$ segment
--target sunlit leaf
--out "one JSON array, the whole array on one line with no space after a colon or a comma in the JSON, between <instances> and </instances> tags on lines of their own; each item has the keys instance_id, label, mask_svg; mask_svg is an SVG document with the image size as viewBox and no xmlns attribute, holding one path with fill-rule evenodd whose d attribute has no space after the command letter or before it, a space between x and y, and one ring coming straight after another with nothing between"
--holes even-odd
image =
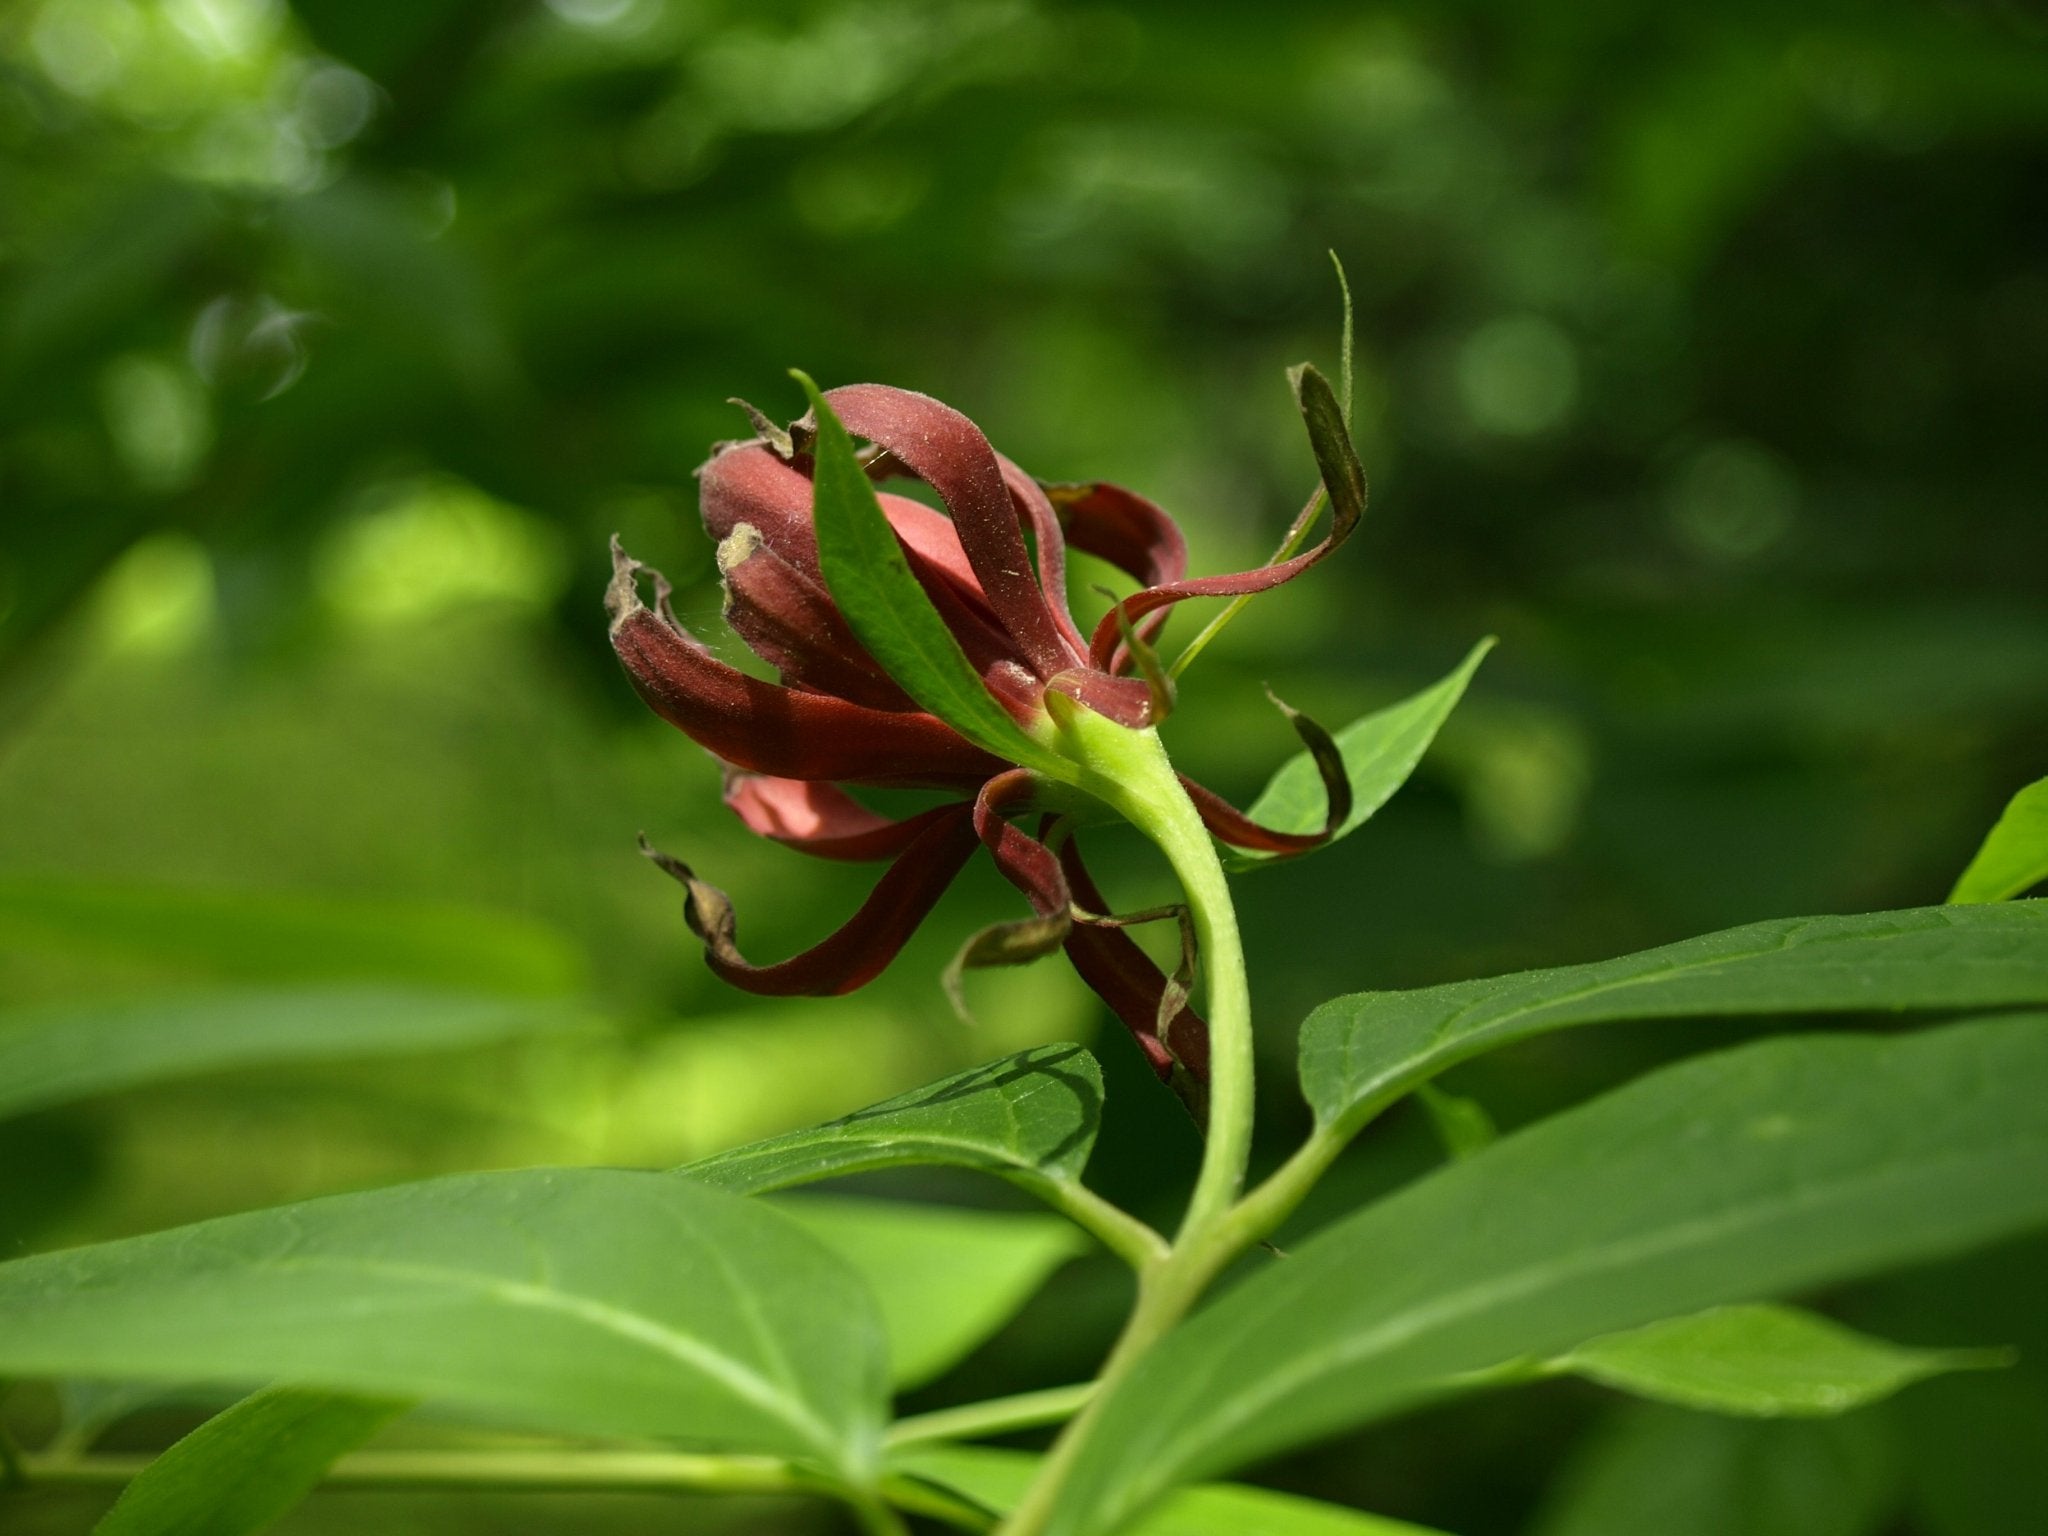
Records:
<instances>
[{"instance_id":1,"label":"sunlit leaf","mask_svg":"<svg viewBox=\"0 0 2048 1536\"><path fill-rule=\"evenodd\" d=\"M1552 1369L1572 1373L1634 1395L1701 1410L1752 1417L1829 1416L1879 1401L1915 1382L1952 1371L1979 1369L2010 1363L2010 1356L1995 1350L1939 1350L1906 1347L1865 1335L1811 1312L1778 1304L1724 1306L1592 1340L1549 1362Z\"/></svg>"},{"instance_id":2,"label":"sunlit leaf","mask_svg":"<svg viewBox=\"0 0 2048 1536\"><path fill-rule=\"evenodd\" d=\"M1357 829L1386 804L1411 775L1460 699L1475 671L1495 642L1490 638L1479 642L1452 673L1424 691L1359 719L1333 733L1352 784L1353 801L1350 813L1333 834L1332 841ZM1325 791L1315 763L1306 751L1289 759L1273 776L1247 814L1262 825L1284 833L1317 832L1325 822ZM1272 862L1275 856L1239 851L1230 856L1235 867L1248 868Z\"/></svg>"},{"instance_id":3,"label":"sunlit leaf","mask_svg":"<svg viewBox=\"0 0 2048 1536\"><path fill-rule=\"evenodd\" d=\"M1511 1042L1559 1029L1609 1021L1679 1017L1980 1008L2048 1002L2048 900L1979 908L1930 908L1846 917L1818 917L1762 922L1607 961L1395 992L1360 993L1328 1002L1310 1014L1301 1034L1301 1076L1304 1090L1323 1125L1351 1126L1448 1066Z\"/></svg>"},{"instance_id":4,"label":"sunlit leaf","mask_svg":"<svg viewBox=\"0 0 2048 1536\"><path fill-rule=\"evenodd\" d=\"M496 1423L577 1433L647 1437L810 1458L857 1475L877 1432L886 1392L886 1339L867 1288L849 1265L776 1210L664 1174L582 1168L467 1175L367 1193L337 1196L0 1265L0 1374L240 1383L272 1381L423 1401Z\"/></svg>"},{"instance_id":5,"label":"sunlit leaf","mask_svg":"<svg viewBox=\"0 0 2048 1536\"><path fill-rule=\"evenodd\" d=\"M900 1095L835 1121L708 1157L678 1170L696 1179L739 1193L762 1193L824 1179L900 1166L938 1164L983 1169L1037 1189L1077 1182L1094 1143L1102 1105L1102 1077L1095 1059L1079 1045L1059 1044L1037 1047Z\"/></svg>"},{"instance_id":6,"label":"sunlit leaf","mask_svg":"<svg viewBox=\"0 0 2048 1536\"><path fill-rule=\"evenodd\" d=\"M1119 1536L1309 1536L1435 1536L1423 1527L1282 1493L1233 1485L1214 1485L1183 1490L1125 1528ZM985 1447L943 1446L902 1451L890 1457L890 1472L942 1486L990 1512L1006 1512L1019 1501L1042 1461L1033 1453Z\"/></svg>"},{"instance_id":7,"label":"sunlit leaf","mask_svg":"<svg viewBox=\"0 0 2048 1536\"><path fill-rule=\"evenodd\" d=\"M815 414L814 515L821 567L832 595L856 635L888 675L919 704L984 749L1010 761L1060 771L1061 760L1030 738L988 691L911 570L871 482L859 464L849 435L811 379L797 373Z\"/></svg>"},{"instance_id":8,"label":"sunlit leaf","mask_svg":"<svg viewBox=\"0 0 2048 1536\"><path fill-rule=\"evenodd\" d=\"M252 1536L268 1527L310 1492L336 1459L359 1446L405 1409L405 1403L285 1388L259 1392L212 1418L157 1457L127 1488L94 1530L94 1536Z\"/></svg>"},{"instance_id":9,"label":"sunlit leaf","mask_svg":"<svg viewBox=\"0 0 2048 1536\"><path fill-rule=\"evenodd\" d=\"M1056 1269L1088 1246L1077 1228L1059 1217L1035 1213L1000 1213L842 1197L794 1197L773 1202L777 1208L851 1263L867 1281L879 1303L889 1339L892 1377L898 1391L917 1386L944 1373L1004 1325Z\"/></svg>"},{"instance_id":10,"label":"sunlit leaf","mask_svg":"<svg viewBox=\"0 0 2048 1536\"><path fill-rule=\"evenodd\" d=\"M1434 1394L1446 1378L1573 1348L1588 1339L1691 1310L1834 1282L2010 1235L2048 1219L2048 1013L1974 1022L1907 1037L1787 1037L1680 1063L1507 1138L1328 1228L1266 1267L1159 1345L1106 1400L1048 1529L1060 1536L1115 1532L1170 1488L1396 1412Z\"/></svg>"},{"instance_id":11,"label":"sunlit leaf","mask_svg":"<svg viewBox=\"0 0 2048 1536\"><path fill-rule=\"evenodd\" d=\"M1953 903L1986 903L2009 899L2048 879L2048 777L2022 788L2011 800L1948 898Z\"/></svg>"},{"instance_id":12,"label":"sunlit leaf","mask_svg":"<svg viewBox=\"0 0 2048 1536\"><path fill-rule=\"evenodd\" d=\"M326 987L291 990L218 991L0 1010L0 1117L126 1089L234 1067L431 1053L587 1027L587 1016L556 1000L370 987Z\"/></svg>"}]
</instances>

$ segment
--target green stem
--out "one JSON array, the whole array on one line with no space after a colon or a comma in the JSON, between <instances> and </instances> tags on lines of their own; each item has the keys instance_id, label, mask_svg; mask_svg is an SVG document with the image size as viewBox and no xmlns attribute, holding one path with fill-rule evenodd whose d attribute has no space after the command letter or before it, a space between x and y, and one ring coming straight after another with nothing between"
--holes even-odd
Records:
<instances>
[{"instance_id":1,"label":"green stem","mask_svg":"<svg viewBox=\"0 0 2048 1536\"><path fill-rule=\"evenodd\" d=\"M844 1499L843 1489L775 1458L594 1450L378 1450L357 1452L337 1460L323 1479L327 1485L355 1488L488 1488L528 1491L695 1491L745 1493L828 1493ZM128 1483L151 1463L150 1456L25 1456L22 1468L30 1484L96 1485Z\"/></svg>"},{"instance_id":2,"label":"green stem","mask_svg":"<svg viewBox=\"0 0 2048 1536\"><path fill-rule=\"evenodd\" d=\"M1166 1256L1167 1246L1165 1239L1149 1225L1074 1181L1044 1180L1025 1186L1080 1227L1135 1269L1141 1270Z\"/></svg>"},{"instance_id":3,"label":"green stem","mask_svg":"<svg viewBox=\"0 0 2048 1536\"><path fill-rule=\"evenodd\" d=\"M884 1443L891 1449L934 1442L975 1439L1063 1422L1081 1409L1098 1388L1090 1382L1003 1397L903 1418L888 1428Z\"/></svg>"}]
</instances>

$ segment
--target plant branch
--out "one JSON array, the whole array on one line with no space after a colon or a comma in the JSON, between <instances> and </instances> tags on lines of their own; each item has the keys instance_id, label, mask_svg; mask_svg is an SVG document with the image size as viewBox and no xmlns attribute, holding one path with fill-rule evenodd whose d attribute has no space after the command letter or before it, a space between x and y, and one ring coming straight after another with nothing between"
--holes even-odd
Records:
<instances>
[{"instance_id":1,"label":"plant branch","mask_svg":"<svg viewBox=\"0 0 2048 1536\"><path fill-rule=\"evenodd\" d=\"M1165 1239L1149 1225L1075 1181L1036 1181L1028 1186L1032 1192L1075 1223L1139 1272L1163 1259L1168 1251Z\"/></svg>"},{"instance_id":2,"label":"plant branch","mask_svg":"<svg viewBox=\"0 0 2048 1536\"><path fill-rule=\"evenodd\" d=\"M974 1439L1063 1422L1081 1409L1098 1388L1090 1382L1008 1396L907 1417L890 1426L884 1444L891 1449L926 1443Z\"/></svg>"}]
</instances>

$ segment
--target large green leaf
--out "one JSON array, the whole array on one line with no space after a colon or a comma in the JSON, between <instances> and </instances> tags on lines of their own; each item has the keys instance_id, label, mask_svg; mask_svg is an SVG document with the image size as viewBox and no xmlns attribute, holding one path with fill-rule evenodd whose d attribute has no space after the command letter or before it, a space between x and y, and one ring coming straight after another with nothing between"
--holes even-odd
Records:
<instances>
[{"instance_id":1,"label":"large green leaf","mask_svg":"<svg viewBox=\"0 0 2048 1536\"><path fill-rule=\"evenodd\" d=\"M847 1260L865 1277L880 1306L889 1339L893 1384L902 1391L941 1375L1006 1323L1054 1270L1088 1246L1078 1229L1060 1217L1036 1213L999 1213L845 1197L793 1197L774 1202L777 1208Z\"/></svg>"},{"instance_id":2,"label":"large green leaf","mask_svg":"<svg viewBox=\"0 0 2048 1536\"><path fill-rule=\"evenodd\" d=\"M1518 1359L1548 1357L1598 1336L1688 1311L1815 1285L1956 1251L2048 1220L2048 1014L2028 1014L1901 1037L1786 1037L1681 1063L1507 1138L1324 1230L1169 1337L1106 1402L1049 1529L1060 1536L1113 1532L1172 1486L1395 1412L1431 1394L1444 1379Z\"/></svg>"},{"instance_id":3,"label":"large green leaf","mask_svg":"<svg viewBox=\"0 0 2048 1536\"><path fill-rule=\"evenodd\" d=\"M1950 894L1950 902L1971 904L2004 901L2048 880L2048 777L2021 789L2012 799Z\"/></svg>"},{"instance_id":4,"label":"large green leaf","mask_svg":"<svg viewBox=\"0 0 2048 1536\"><path fill-rule=\"evenodd\" d=\"M588 1021L570 1006L553 1000L392 988L325 987L288 990L212 991L0 1011L0 1117L133 1087L238 1066L443 1051L581 1027Z\"/></svg>"},{"instance_id":5,"label":"large green leaf","mask_svg":"<svg viewBox=\"0 0 2048 1536\"><path fill-rule=\"evenodd\" d=\"M1180 1491L1121 1532L1119 1536L1435 1536L1423 1527L1281 1493L1235 1485L1212 1485ZM992 1513L1006 1512L1019 1501L1038 1469L1041 1458L1033 1453L985 1447L937 1446L899 1452L890 1457L890 1472L941 1486Z\"/></svg>"},{"instance_id":6,"label":"large green leaf","mask_svg":"<svg viewBox=\"0 0 2048 1536\"><path fill-rule=\"evenodd\" d=\"M1381 809L1409 778L1464 693L1471 677L1496 642L1490 637L1476 644L1456 669L1439 682L1405 700L1358 719L1334 733L1353 791L1352 808L1332 840L1348 835ZM1312 833L1325 825L1326 801L1322 778L1310 753L1301 752L1280 766L1252 806L1248 814L1263 825L1288 833ZM1229 858L1235 868L1249 868L1274 861L1275 856L1235 850Z\"/></svg>"},{"instance_id":7,"label":"large green leaf","mask_svg":"<svg viewBox=\"0 0 2048 1536\"><path fill-rule=\"evenodd\" d=\"M891 678L919 704L978 745L1000 757L1064 775L1065 762L1032 739L989 692L913 573L872 485L857 458L850 437L810 377L796 373L815 414L814 518L821 566L829 591L855 634Z\"/></svg>"},{"instance_id":8,"label":"large green leaf","mask_svg":"<svg viewBox=\"0 0 2048 1536\"><path fill-rule=\"evenodd\" d=\"M1762 922L1616 959L1399 992L1368 992L1336 999L1316 1009L1302 1027L1301 1070L1303 1088L1323 1126L1353 1127L1400 1095L1458 1061L1533 1035L1591 1023L1647 1018L1921 1009L1969 1009L2048 1002L2048 900L1982 908L1929 908L1847 917L1820 917Z\"/></svg>"},{"instance_id":9,"label":"large green leaf","mask_svg":"<svg viewBox=\"0 0 2048 1536\"><path fill-rule=\"evenodd\" d=\"M736 1193L761 1193L824 1179L906 1165L943 1164L987 1170L1039 1190L1076 1183L1092 1149L1101 1113L1102 1083L1099 1064L1078 1044L1040 1046L950 1077L828 1123L708 1157L678 1171Z\"/></svg>"},{"instance_id":10,"label":"large green leaf","mask_svg":"<svg viewBox=\"0 0 2048 1536\"><path fill-rule=\"evenodd\" d=\"M154 1460L127 1488L94 1530L94 1536L250 1536L267 1528L313 1489L336 1459L360 1445L406 1408L404 1402L354 1397L289 1388L274 1388L253 1395L205 1422Z\"/></svg>"},{"instance_id":11,"label":"large green leaf","mask_svg":"<svg viewBox=\"0 0 2048 1536\"><path fill-rule=\"evenodd\" d=\"M1631 1412L1601 1433L1569 1469L1551 1506L1536 1526L1536 1536L1871 1536L1890 1527L1896 1493L1895 1459L1882 1426L1867 1414L1829 1422L1789 1423L1746 1422L1661 1408Z\"/></svg>"},{"instance_id":12,"label":"large green leaf","mask_svg":"<svg viewBox=\"0 0 2048 1536\"><path fill-rule=\"evenodd\" d=\"M1939 1350L1906 1347L1860 1333L1809 1311L1771 1303L1719 1307L1590 1340L1549 1363L1548 1370L1575 1374L1634 1395L1694 1409L1750 1417L1815 1417L1836 1415L1884 1399L1912 1383L1952 1371L1989 1368L2010 1362L2010 1356L1996 1350Z\"/></svg>"},{"instance_id":13,"label":"large green leaf","mask_svg":"<svg viewBox=\"0 0 2048 1536\"><path fill-rule=\"evenodd\" d=\"M57 948L141 959L207 978L264 982L351 979L523 994L565 994L579 989L586 980L584 958L566 935L525 915L446 903L241 888L181 887L80 880L48 875L16 875L0 879L0 951Z\"/></svg>"},{"instance_id":14,"label":"large green leaf","mask_svg":"<svg viewBox=\"0 0 2048 1536\"><path fill-rule=\"evenodd\" d=\"M886 1342L874 1302L852 1267L774 1209L665 1174L587 1169L465 1175L363 1194L338 1196L0 1265L0 1374L232 1382L270 1381L427 1401L530 1428L655 1438L812 1458L853 1474L871 1457L886 1399Z\"/></svg>"}]
</instances>

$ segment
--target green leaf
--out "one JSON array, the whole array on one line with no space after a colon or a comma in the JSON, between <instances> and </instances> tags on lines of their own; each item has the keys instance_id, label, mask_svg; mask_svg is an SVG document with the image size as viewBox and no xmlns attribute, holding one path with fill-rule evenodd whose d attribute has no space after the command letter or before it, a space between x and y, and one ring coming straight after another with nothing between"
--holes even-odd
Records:
<instances>
[{"instance_id":1,"label":"green leaf","mask_svg":"<svg viewBox=\"0 0 2048 1536\"><path fill-rule=\"evenodd\" d=\"M828 1123L708 1157L677 1171L735 1193L762 1193L828 1178L909 1165L953 1165L995 1172L1023 1186L1042 1191L1076 1184L1094 1144L1102 1105L1102 1077L1095 1059L1079 1045L1057 1044L1034 1048L920 1088Z\"/></svg>"},{"instance_id":2,"label":"green leaf","mask_svg":"<svg viewBox=\"0 0 2048 1536\"><path fill-rule=\"evenodd\" d=\"M1476 644L1456 669L1439 682L1401 702L1360 718L1333 734L1354 790L1350 814L1333 834L1332 842L1354 831L1382 808L1409 778L1444 723L1463 696L1471 677L1496 642L1490 637ZM1303 751L1282 764L1249 810L1250 816L1263 825L1288 834L1318 832L1327 812L1322 779L1311 756ZM1275 855L1235 851L1228 858L1234 868L1246 869L1273 862Z\"/></svg>"},{"instance_id":3,"label":"green leaf","mask_svg":"<svg viewBox=\"0 0 2048 1536\"><path fill-rule=\"evenodd\" d=\"M206 992L0 1011L0 1117L165 1080L241 1066L444 1051L586 1027L588 1020L571 1006L552 1000L368 987L332 987L291 990Z\"/></svg>"},{"instance_id":4,"label":"green leaf","mask_svg":"<svg viewBox=\"0 0 2048 1536\"><path fill-rule=\"evenodd\" d=\"M1935 1350L1906 1347L1864 1335L1814 1313L1782 1305L1756 1304L1720 1307L1591 1340L1550 1362L1552 1371L1575 1374L1637 1396L1699 1410L1751 1417L1827 1417L1882 1400L1914 1382L1950 1372L2008 1365L2013 1357L1996 1350Z\"/></svg>"},{"instance_id":5,"label":"green leaf","mask_svg":"<svg viewBox=\"0 0 2048 1536\"><path fill-rule=\"evenodd\" d=\"M1891 1526L1897 1493L1893 1449L1875 1415L1808 1423L1743 1422L1664 1408L1631 1412L1596 1437L1563 1478L1560 1495L1536 1526L1537 1536L1873 1536Z\"/></svg>"},{"instance_id":6,"label":"green leaf","mask_svg":"<svg viewBox=\"0 0 2048 1536\"><path fill-rule=\"evenodd\" d=\"M1081 1233L1061 1217L1034 1213L1001 1213L833 1196L789 1198L772 1203L865 1277L880 1307L890 1345L892 1381L900 1392L942 1375L1003 1326L1057 1268L1088 1247Z\"/></svg>"},{"instance_id":7,"label":"green leaf","mask_svg":"<svg viewBox=\"0 0 2048 1536\"><path fill-rule=\"evenodd\" d=\"M297 1204L0 1265L0 1374L240 1383L268 1381L425 1401L531 1429L668 1439L811 1458L855 1476L871 1453L886 1402L886 1345L880 1317L858 1274L778 1211L664 1174L581 1168L468 1175Z\"/></svg>"},{"instance_id":8,"label":"green leaf","mask_svg":"<svg viewBox=\"0 0 2048 1536\"><path fill-rule=\"evenodd\" d=\"M2008 805L1948 897L1952 903L1986 903L2007 900L2048 879L2048 777L2019 790Z\"/></svg>"},{"instance_id":9,"label":"green leaf","mask_svg":"<svg viewBox=\"0 0 2048 1536\"><path fill-rule=\"evenodd\" d=\"M1120 1536L1325 1536L1436 1536L1422 1527L1295 1496L1242 1486L1214 1485L1181 1491L1123 1531ZM994 1513L1007 1512L1019 1501L1042 1461L1037 1454L984 1447L943 1446L901 1451L890 1457L889 1471L941 1486Z\"/></svg>"},{"instance_id":10,"label":"green leaf","mask_svg":"<svg viewBox=\"0 0 2048 1536\"><path fill-rule=\"evenodd\" d=\"M1032 739L989 692L911 570L872 485L859 463L850 437L809 375L794 371L815 412L814 518L821 566L829 591L856 635L888 675L921 706L991 754L1066 778L1072 766Z\"/></svg>"},{"instance_id":11,"label":"green leaf","mask_svg":"<svg viewBox=\"0 0 2048 1536\"><path fill-rule=\"evenodd\" d=\"M1346 1131L1449 1065L1530 1036L1584 1024L1650 1018L1919 1009L1972 1009L2048 1002L2048 900L1982 908L1929 908L1856 916L1773 920L1696 938L1618 959L1405 991L1354 994L1322 1005L1304 1023L1300 1047L1302 1086L1322 1125Z\"/></svg>"},{"instance_id":12,"label":"green leaf","mask_svg":"<svg viewBox=\"0 0 2048 1536\"><path fill-rule=\"evenodd\" d=\"M403 1402L348 1397L289 1388L276 1388L257 1393L202 1424L155 1459L127 1488L94 1530L94 1536L252 1536L270 1526L315 1487L336 1459L361 1445L407 1407Z\"/></svg>"},{"instance_id":13,"label":"green leaf","mask_svg":"<svg viewBox=\"0 0 2048 1536\"><path fill-rule=\"evenodd\" d=\"M87 881L40 875L0 878L0 951L38 951L53 947L163 962L202 978L259 982L355 979L529 995L559 995L577 991L585 982L585 962L573 940L524 915L445 903L236 888L190 888Z\"/></svg>"},{"instance_id":14,"label":"green leaf","mask_svg":"<svg viewBox=\"0 0 2048 1536\"><path fill-rule=\"evenodd\" d=\"M1830 1283L2004 1237L2048 1219L2048 1014L2030 1014L1899 1037L1785 1037L1681 1063L1507 1138L1328 1228L1236 1288L1167 1339L1106 1400L1048 1529L1052 1536L1091 1536L1115 1530L1171 1487L1399 1411L1440 1390L1445 1379L1576 1347L1587 1339L1704 1307Z\"/></svg>"}]
</instances>

